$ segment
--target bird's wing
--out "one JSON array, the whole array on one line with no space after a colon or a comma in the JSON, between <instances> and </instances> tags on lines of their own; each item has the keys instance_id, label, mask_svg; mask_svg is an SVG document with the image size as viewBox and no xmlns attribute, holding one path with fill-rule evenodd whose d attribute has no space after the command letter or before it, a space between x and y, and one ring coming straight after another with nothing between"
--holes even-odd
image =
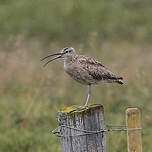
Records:
<instances>
[{"instance_id":1,"label":"bird's wing","mask_svg":"<svg viewBox=\"0 0 152 152\"><path fill-rule=\"evenodd\" d=\"M114 80L121 79L121 77L118 77L115 75L107 68L100 62L99 62L93 58L85 56L79 56L78 62L81 64L82 68L83 68L88 71L89 75L90 75L95 79L100 81L101 80Z\"/></svg>"},{"instance_id":2,"label":"bird's wing","mask_svg":"<svg viewBox=\"0 0 152 152\"><path fill-rule=\"evenodd\" d=\"M94 65L98 65L104 67L106 67L100 62L99 62L93 58L86 56L82 56L82 55L78 57L78 62L82 64Z\"/></svg>"}]
</instances>

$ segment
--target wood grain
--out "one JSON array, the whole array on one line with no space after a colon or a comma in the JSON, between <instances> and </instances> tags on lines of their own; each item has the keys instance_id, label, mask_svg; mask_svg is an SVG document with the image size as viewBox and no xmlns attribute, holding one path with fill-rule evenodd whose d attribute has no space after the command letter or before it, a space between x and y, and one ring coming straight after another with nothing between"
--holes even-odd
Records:
<instances>
[{"instance_id":1,"label":"wood grain","mask_svg":"<svg viewBox=\"0 0 152 152\"><path fill-rule=\"evenodd\" d=\"M106 133L104 132L96 134L79 136L74 136L76 135L85 133L84 132L71 129L65 127L61 127L61 135L62 135L61 139L63 150L63 152L107 152L106 141ZM94 105L96 106L92 106L87 109L80 111L75 111L67 113L62 111L59 112L59 125L65 125L73 127L90 131L98 131L102 129L105 129L104 112L103 107L100 105Z\"/></svg>"},{"instance_id":2,"label":"wood grain","mask_svg":"<svg viewBox=\"0 0 152 152\"><path fill-rule=\"evenodd\" d=\"M128 130L127 133L128 150L128 152L142 152L142 131L140 130ZM126 111L126 123L128 127L128 129L131 128L141 128L141 114L139 109L137 108L128 108Z\"/></svg>"}]
</instances>

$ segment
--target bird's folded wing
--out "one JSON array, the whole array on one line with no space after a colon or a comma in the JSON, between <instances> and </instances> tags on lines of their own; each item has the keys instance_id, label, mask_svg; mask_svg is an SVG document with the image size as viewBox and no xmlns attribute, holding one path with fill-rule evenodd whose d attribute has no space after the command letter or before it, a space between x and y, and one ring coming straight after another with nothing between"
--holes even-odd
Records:
<instances>
[{"instance_id":1,"label":"bird's folded wing","mask_svg":"<svg viewBox=\"0 0 152 152\"><path fill-rule=\"evenodd\" d=\"M121 79L121 77L118 77L115 75L107 68L100 62L99 62L92 58L84 56L80 56L79 59L80 60L78 60L82 67L83 68L88 71L89 75L90 75L95 79L100 81L101 80L114 80Z\"/></svg>"}]
</instances>

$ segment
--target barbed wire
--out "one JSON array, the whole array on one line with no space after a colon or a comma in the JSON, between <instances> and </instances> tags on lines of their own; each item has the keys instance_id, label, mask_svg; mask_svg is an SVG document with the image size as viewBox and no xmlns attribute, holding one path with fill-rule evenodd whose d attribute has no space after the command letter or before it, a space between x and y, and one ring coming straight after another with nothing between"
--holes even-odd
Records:
<instances>
[{"instance_id":1,"label":"barbed wire","mask_svg":"<svg viewBox=\"0 0 152 152\"><path fill-rule=\"evenodd\" d=\"M97 131L89 131L85 129L78 128L71 126L65 125L61 125L57 128L52 131L52 133L57 135L59 137L72 137L81 136L90 135L102 133L107 132L112 132L127 131L142 130L142 128L127 128L127 127L126 125L112 124L107 124L106 127L108 128L101 129ZM80 132L84 132L82 133L81 133L73 135L61 135L61 131L62 127L69 129L72 129ZM120 127L118 128L109 128L111 127Z\"/></svg>"},{"instance_id":2,"label":"barbed wire","mask_svg":"<svg viewBox=\"0 0 152 152\"><path fill-rule=\"evenodd\" d=\"M106 124L106 127L126 127L128 126L121 124L123 125L117 124Z\"/></svg>"}]
</instances>

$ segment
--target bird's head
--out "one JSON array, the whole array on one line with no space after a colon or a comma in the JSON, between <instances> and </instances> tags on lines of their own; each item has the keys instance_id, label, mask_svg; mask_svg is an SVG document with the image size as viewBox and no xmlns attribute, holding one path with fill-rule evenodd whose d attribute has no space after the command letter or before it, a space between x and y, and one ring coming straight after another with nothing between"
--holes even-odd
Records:
<instances>
[{"instance_id":1,"label":"bird's head","mask_svg":"<svg viewBox=\"0 0 152 152\"><path fill-rule=\"evenodd\" d=\"M76 52L74 48L70 47L71 48L65 47L67 48L64 48L61 50L62 58L65 58L63 59L72 57L77 54L76 53Z\"/></svg>"},{"instance_id":2,"label":"bird's head","mask_svg":"<svg viewBox=\"0 0 152 152\"><path fill-rule=\"evenodd\" d=\"M42 61L50 57L55 56L57 56L52 59L47 61L44 65L45 66L49 63L55 60L60 58L67 59L72 59L76 54L76 52L74 48L70 47L71 48L66 47L64 48L58 53L51 54L41 59L41 61Z\"/></svg>"}]
</instances>

